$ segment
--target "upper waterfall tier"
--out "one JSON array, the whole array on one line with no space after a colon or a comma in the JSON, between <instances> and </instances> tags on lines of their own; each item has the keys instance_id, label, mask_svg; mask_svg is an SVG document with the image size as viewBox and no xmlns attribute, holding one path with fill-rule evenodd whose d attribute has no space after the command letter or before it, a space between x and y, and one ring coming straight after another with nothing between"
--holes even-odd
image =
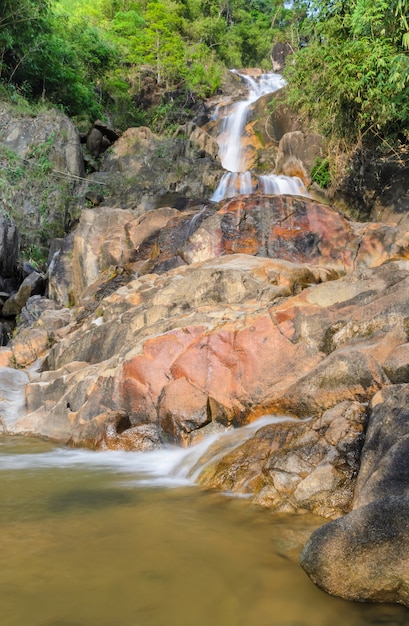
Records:
<instances>
[{"instance_id":1,"label":"upper waterfall tier","mask_svg":"<svg viewBox=\"0 0 409 626\"><path fill-rule=\"evenodd\" d=\"M257 77L231 70L238 75L248 88L248 93L245 99L217 108L214 114L214 121L221 120L220 130L216 138L219 148L219 153L222 166L228 171L223 176L211 199L217 201L240 194L251 194L257 191L264 193L277 193L303 195L307 194L305 187L300 179L287 176L277 176L273 174L259 176L250 170L254 162L254 148L253 155L249 155L247 138L249 131L247 127L251 109L253 104L262 97L274 93L285 85L285 81L281 75L273 73L262 74Z\"/></svg>"},{"instance_id":2,"label":"upper waterfall tier","mask_svg":"<svg viewBox=\"0 0 409 626\"><path fill-rule=\"evenodd\" d=\"M220 149L220 157L222 165L226 170L236 173L240 172L244 172L248 169L246 156L242 144L242 140L251 105L264 95L272 94L286 84L284 80L279 74L263 74L257 78L236 72L246 84L248 88L248 94L246 99L235 103L225 112L221 132L216 138Z\"/></svg>"}]
</instances>

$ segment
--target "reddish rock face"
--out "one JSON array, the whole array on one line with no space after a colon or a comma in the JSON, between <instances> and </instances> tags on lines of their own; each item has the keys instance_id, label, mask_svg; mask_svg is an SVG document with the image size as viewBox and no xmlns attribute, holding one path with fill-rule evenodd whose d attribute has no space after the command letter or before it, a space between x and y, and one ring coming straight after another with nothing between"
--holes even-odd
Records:
<instances>
[{"instance_id":1,"label":"reddish rock face","mask_svg":"<svg viewBox=\"0 0 409 626\"><path fill-rule=\"evenodd\" d=\"M182 249L181 255L187 263L203 260L224 254L240 253L284 259L299 263L307 263L347 271L362 266L376 266L391 258L409 258L409 238L394 228L375 224L357 226L332 208L308 199L289 196L241 196L233 199L223 206L216 215L205 221Z\"/></svg>"},{"instance_id":2,"label":"reddish rock face","mask_svg":"<svg viewBox=\"0 0 409 626\"><path fill-rule=\"evenodd\" d=\"M78 304L85 296L92 297L96 290L93 285L107 279L113 271L125 267L136 274L163 273L175 268L232 254L244 254L306 264L341 273L362 267L375 267L389 260L409 258L409 235L393 227L380 224L357 224L348 220L332 208L307 198L288 196L272 196L255 195L235 197L216 211L217 205L199 204L183 212L165 207L141 215L133 211L103 208L97 212L89 210L83 212L80 223L73 237L73 248L65 252L53 266L50 273L50 293L64 305L73 297Z\"/></svg>"},{"instance_id":3,"label":"reddish rock face","mask_svg":"<svg viewBox=\"0 0 409 626\"><path fill-rule=\"evenodd\" d=\"M244 425L265 414L310 418L308 424L266 430L203 475L204 484L257 493L257 501L280 510L305 509L333 517L350 507L356 466L349 462L358 450L368 401L381 389L407 375L407 363L409 270L407 233L377 224L355 224L331 208L305 198L278 196L240 196L220 207L192 207L185 211L161 209L140 215L122 211L117 222L106 210L86 223L87 210L75 236L73 267L86 269L76 281L76 297L82 306L70 316L70 324L53 332L53 343L39 375L27 387L27 415L16 422L14 431L44 435L60 441L91 446L145 450L170 441L187 446L206 432ZM348 438L349 406L357 420L352 443ZM271 455L277 441L286 443L286 458ZM41 315L36 324L47 338L50 323ZM302 456L313 449L317 452L307 467L301 468ZM288 481L288 463L298 457L297 466ZM323 433L330 433L329 448L320 444ZM101 269L115 262L113 275Z\"/></svg>"}]
</instances>

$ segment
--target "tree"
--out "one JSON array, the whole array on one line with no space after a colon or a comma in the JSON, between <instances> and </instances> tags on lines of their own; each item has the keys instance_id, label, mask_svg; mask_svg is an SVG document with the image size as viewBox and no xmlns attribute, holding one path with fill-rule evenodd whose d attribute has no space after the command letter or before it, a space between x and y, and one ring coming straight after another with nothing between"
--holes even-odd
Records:
<instances>
[{"instance_id":1,"label":"tree","mask_svg":"<svg viewBox=\"0 0 409 626\"><path fill-rule=\"evenodd\" d=\"M49 0L3 0L0 6L0 78L10 79L15 73L20 65L32 52L38 48L37 39L47 27L49 15Z\"/></svg>"},{"instance_id":2,"label":"tree","mask_svg":"<svg viewBox=\"0 0 409 626\"><path fill-rule=\"evenodd\" d=\"M404 23L396 15L400 0L387 1L383 0L336 0L330 3L319 0L313 0L310 4L309 44L295 53L286 71L286 76L289 82L289 100L318 122L322 133L352 143L376 137L381 138L397 136L409 121L409 58L402 46Z\"/></svg>"}]
</instances>

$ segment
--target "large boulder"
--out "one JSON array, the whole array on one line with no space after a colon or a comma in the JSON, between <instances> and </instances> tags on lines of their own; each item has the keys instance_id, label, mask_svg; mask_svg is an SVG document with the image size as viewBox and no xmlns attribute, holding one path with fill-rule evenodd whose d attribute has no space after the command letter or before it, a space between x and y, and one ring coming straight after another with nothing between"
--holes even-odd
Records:
<instances>
[{"instance_id":1,"label":"large boulder","mask_svg":"<svg viewBox=\"0 0 409 626\"><path fill-rule=\"evenodd\" d=\"M331 522L315 531L307 542L301 554L301 564L312 580L325 591L348 600L379 602L396 602L409 606L409 578L408 574L409 530L407 522L409 511L409 495L399 496L387 496L355 510L344 517Z\"/></svg>"},{"instance_id":2,"label":"large boulder","mask_svg":"<svg viewBox=\"0 0 409 626\"><path fill-rule=\"evenodd\" d=\"M97 210L83 209L78 226L70 237L65 239L53 255L49 268L49 296L64 306L79 302L81 296L86 289L102 277L111 275L136 259L139 250L146 241L150 241L162 231L170 220L180 215L179 210L167 207L140 214L136 211L106 207L102 207Z\"/></svg>"},{"instance_id":3,"label":"large boulder","mask_svg":"<svg viewBox=\"0 0 409 626\"><path fill-rule=\"evenodd\" d=\"M285 66L287 57L295 52L293 48L288 42L277 42L273 47L271 54L272 65L275 72L281 73Z\"/></svg>"},{"instance_id":4,"label":"large boulder","mask_svg":"<svg viewBox=\"0 0 409 626\"><path fill-rule=\"evenodd\" d=\"M0 143L21 158L29 159L40 153L50 161L52 167L56 169L61 173L76 176L84 176L84 164L79 133L70 119L58 110L54 109L39 113L37 116L16 114L3 105L1 110L0 133Z\"/></svg>"},{"instance_id":5,"label":"large boulder","mask_svg":"<svg viewBox=\"0 0 409 626\"><path fill-rule=\"evenodd\" d=\"M133 426L144 421L154 422L178 441L202 424L203 415L214 415L222 422L239 424L267 412L285 412L300 416L317 415L347 399L366 401L388 381L381 365L397 347L406 341L404 322L408 273L405 263L394 263L325 283L333 275L321 269L244 255L232 255L175 269L160 276L148 275L119 284L114 282L104 298L99 286L94 298L88 293L81 316L81 325L51 349L46 364L48 370L59 370L72 362L82 362L93 367L91 374L103 377L106 368L116 392L109 391L110 409L125 410ZM188 388L192 392L191 416L185 406L180 416L172 398L180 397L180 378L190 382L184 393L184 402L188 407ZM80 407L82 421L91 418L92 393L88 391L86 403ZM67 384L61 401L74 394L78 405L78 392ZM45 403L47 386L41 385ZM53 422L47 413L48 426ZM71 417L70 428L76 429Z\"/></svg>"},{"instance_id":6,"label":"large boulder","mask_svg":"<svg viewBox=\"0 0 409 626\"><path fill-rule=\"evenodd\" d=\"M12 425L14 432L37 434L80 445L144 450L168 441L188 445L207 433L252 423L262 415L290 416L293 421L265 427L236 450L220 450L218 461L209 464L200 479L205 484L252 495L258 503L280 511L303 510L334 518L351 510L368 404L394 380L405 375L405 348L407 341L409 275L407 233L378 224L355 224L331 208L303 197L263 196L235 198L220 208L214 205L188 206L182 211L168 206L148 212L103 208L85 211L64 258L73 271L74 304L68 320L47 335L51 345L41 368L27 386L27 413ZM48 322L43 311L32 327L38 339L32 358L38 355ZM26 364L30 354L20 349L14 353Z\"/></svg>"},{"instance_id":7,"label":"large boulder","mask_svg":"<svg viewBox=\"0 0 409 626\"><path fill-rule=\"evenodd\" d=\"M19 230L21 247L28 258L32 254L37 258L42 257L46 261L50 240L54 237L63 237L68 227L76 220L79 210L77 197L84 177L84 162L79 133L71 120L58 110L49 110L35 115L16 112L3 104L0 108L0 135L1 199L3 212L14 220ZM14 257L10 256L10 265Z\"/></svg>"},{"instance_id":8,"label":"large boulder","mask_svg":"<svg viewBox=\"0 0 409 626\"><path fill-rule=\"evenodd\" d=\"M217 146L212 138L199 128L189 124L186 133L170 138L158 137L148 127L128 128L101 158L100 171L92 174L89 178L96 183L103 183L107 203L123 208L131 208L140 207L147 210L157 208L158 197L171 193L178 197L182 196L207 198L212 194L220 176L221 166L216 157Z\"/></svg>"},{"instance_id":9,"label":"large boulder","mask_svg":"<svg viewBox=\"0 0 409 626\"><path fill-rule=\"evenodd\" d=\"M197 479L202 484L237 493L255 494L254 503L265 506L277 512L294 512L307 511L326 517L336 517L350 510L353 496L354 477L357 473L366 420L366 409L358 402L344 401L323 413L321 417L300 421L283 421L262 427L246 442L230 451L219 450L215 459L207 463Z\"/></svg>"},{"instance_id":10,"label":"large boulder","mask_svg":"<svg viewBox=\"0 0 409 626\"><path fill-rule=\"evenodd\" d=\"M407 519L409 511L408 466L409 414L409 384L399 384L385 387L372 398L370 419L363 449L353 503L353 511L346 516L315 531L305 546L301 556L301 564L313 581L329 593L353 600L403 603L409 607L409 582L408 565L409 539Z\"/></svg>"},{"instance_id":11,"label":"large boulder","mask_svg":"<svg viewBox=\"0 0 409 626\"><path fill-rule=\"evenodd\" d=\"M223 254L240 253L280 258L295 262L310 263L345 271L355 268L379 265L389 259L409 257L409 234L381 224L355 224L332 208L305 198L290 196L240 196L229 201L213 216L203 222L181 249L180 254L185 262L190 263L211 258Z\"/></svg>"},{"instance_id":12,"label":"large boulder","mask_svg":"<svg viewBox=\"0 0 409 626\"><path fill-rule=\"evenodd\" d=\"M285 133L280 139L276 161L275 173L293 176L299 176L305 184L309 182L311 171L318 158L323 158L326 148L324 138L320 135L312 133L305 133L299 130L294 131Z\"/></svg>"},{"instance_id":13,"label":"large boulder","mask_svg":"<svg viewBox=\"0 0 409 626\"><path fill-rule=\"evenodd\" d=\"M221 255L242 253L322 266L334 273L334 277L355 268L377 266L388 260L403 258L408 254L408 235L396 228L379 224L359 224L352 222L330 207L315 202L310 199L291 196L243 196L232 199L219 209L212 203L187 205L181 210L167 206L150 211L103 208L83 210L77 229L54 255L49 269L50 295L65 305L74 302L79 303L82 292L105 273L105 280L117 267L126 267L139 274L162 273L184 265L211 259Z\"/></svg>"},{"instance_id":14,"label":"large boulder","mask_svg":"<svg viewBox=\"0 0 409 626\"><path fill-rule=\"evenodd\" d=\"M358 508L386 496L394 496L409 495L409 384L386 386L374 396L371 402L372 410L361 461L361 465L354 500L354 508Z\"/></svg>"},{"instance_id":15,"label":"large boulder","mask_svg":"<svg viewBox=\"0 0 409 626\"><path fill-rule=\"evenodd\" d=\"M215 139L204 130L192 122L190 122L180 126L175 132L174 137L188 138L190 141L185 143L185 155L194 157L196 153L200 156L205 156L207 155L213 159L218 159L219 147Z\"/></svg>"}]
</instances>

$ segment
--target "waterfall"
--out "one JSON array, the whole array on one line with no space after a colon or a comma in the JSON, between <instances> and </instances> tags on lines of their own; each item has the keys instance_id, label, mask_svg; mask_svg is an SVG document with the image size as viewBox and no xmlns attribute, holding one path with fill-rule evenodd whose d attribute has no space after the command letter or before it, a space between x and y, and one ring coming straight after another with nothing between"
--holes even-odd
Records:
<instances>
[{"instance_id":1,"label":"waterfall","mask_svg":"<svg viewBox=\"0 0 409 626\"><path fill-rule=\"evenodd\" d=\"M144 452L118 451L93 451L84 449L59 447L52 450L26 454L3 453L0 438L0 471L33 469L34 468L68 468L72 467L105 470L121 473L127 473L133 476L130 480L141 486L161 486L176 487L182 485L193 485L206 466L216 461L226 454L246 441L265 425L298 420L288 416L278 416L266 415L243 427L208 436L196 444L188 448L169 446L156 450Z\"/></svg>"},{"instance_id":2,"label":"waterfall","mask_svg":"<svg viewBox=\"0 0 409 626\"><path fill-rule=\"evenodd\" d=\"M246 167L247 161L245 152L242 147L242 141L251 105L264 95L272 94L285 85L284 79L278 74L273 73L263 74L256 78L231 70L243 80L248 88L248 94L245 100L239 101L228 107L216 107L213 120L224 114L221 131L216 138L219 145L221 164L227 171L222 177L211 199L216 202L242 194L251 194L258 190L265 194L283 194L306 195L306 191L302 181L298 178L283 175L277 176L273 174L260 176L248 171Z\"/></svg>"}]
</instances>

